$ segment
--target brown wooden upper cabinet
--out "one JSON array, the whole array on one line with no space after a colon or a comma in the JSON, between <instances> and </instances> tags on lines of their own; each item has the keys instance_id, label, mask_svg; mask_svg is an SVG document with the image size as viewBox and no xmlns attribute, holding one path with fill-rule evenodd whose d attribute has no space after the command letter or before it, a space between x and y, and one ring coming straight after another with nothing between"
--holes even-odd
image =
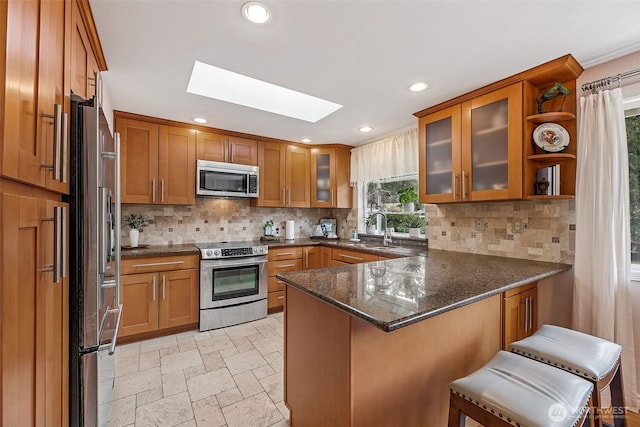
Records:
<instances>
[{"instance_id":1,"label":"brown wooden upper cabinet","mask_svg":"<svg viewBox=\"0 0 640 427\"><path fill-rule=\"evenodd\" d=\"M419 120L419 174L420 202L425 203L436 203L522 199L573 198L575 193L576 159L578 146L576 124L576 80L584 68L570 55L565 55L486 86L415 113ZM559 153L542 152L532 141L537 125L548 123L561 123L570 136L571 144ZM536 195L535 186L538 169L555 164L561 164L559 195ZM558 82L563 83L570 92L566 97L559 97L545 104L545 113L537 112L537 99Z\"/></svg>"},{"instance_id":2,"label":"brown wooden upper cabinet","mask_svg":"<svg viewBox=\"0 0 640 427\"><path fill-rule=\"evenodd\" d=\"M350 152L348 149L336 148L310 148L311 160L311 177L310 181L311 189L311 207L336 208L351 208L352 204L352 191L349 180L350 166Z\"/></svg>"},{"instance_id":3,"label":"brown wooden upper cabinet","mask_svg":"<svg viewBox=\"0 0 640 427\"><path fill-rule=\"evenodd\" d=\"M195 149L196 131L185 128L167 126L145 121L122 117L116 114L116 130L121 136L121 186L123 203L189 205L195 204Z\"/></svg>"},{"instance_id":4,"label":"brown wooden upper cabinet","mask_svg":"<svg viewBox=\"0 0 640 427\"><path fill-rule=\"evenodd\" d=\"M513 199L522 198L522 128L523 124L522 103L522 83L517 83L512 85L461 103L423 117L419 119L420 149L419 157L420 175L420 203L432 203Z\"/></svg>"},{"instance_id":5,"label":"brown wooden upper cabinet","mask_svg":"<svg viewBox=\"0 0 640 427\"><path fill-rule=\"evenodd\" d=\"M290 145L258 141L258 165L260 169L259 196L254 205L264 207L310 207L310 154L307 148Z\"/></svg>"},{"instance_id":6,"label":"brown wooden upper cabinet","mask_svg":"<svg viewBox=\"0 0 640 427\"><path fill-rule=\"evenodd\" d=\"M97 81L96 80L99 69L95 54L94 54L88 33L82 19L79 7L76 1L73 2L71 33L71 45L70 64L71 74L70 83L72 92L86 99L90 98L96 94Z\"/></svg>"},{"instance_id":7,"label":"brown wooden upper cabinet","mask_svg":"<svg viewBox=\"0 0 640 427\"><path fill-rule=\"evenodd\" d=\"M209 132L198 131L196 138L196 156L197 160L203 160L223 162L251 165L258 165L258 157L257 140L248 139Z\"/></svg>"},{"instance_id":8,"label":"brown wooden upper cabinet","mask_svg":"<svg viewBox=\"0 0 640 427\"><path fill-rule=\"evenodd\" d=\"M6 55L3 59L5 94L1 112L3 131L0 171L2 175L16 180L62 193L69 193L68 170L69 135L68 130L69 97L65 95L65 25L70 19L72 2L62 0L48 1L13 1L0 3L0 19L4 20L0 25L5 25L6 32L2 41Z\"/></svg>"}]
</instances>

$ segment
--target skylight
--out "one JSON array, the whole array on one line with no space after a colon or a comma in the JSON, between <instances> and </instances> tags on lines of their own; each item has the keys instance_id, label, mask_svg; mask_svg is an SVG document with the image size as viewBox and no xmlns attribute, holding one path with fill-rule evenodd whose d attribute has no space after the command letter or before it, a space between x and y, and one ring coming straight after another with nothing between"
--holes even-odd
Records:
<instances>
[{"instance_id":1,"label":"skylight","mask_svg":"<svg viewBox=\"0 0 640 427\"><path fill-rule=\"evenodd\" d=\"M191 77L186 92L227 102L245 106L314 123L318 121L341 108L342 105L289 89L256 79L197 61L195 61Z\"/></svg>"}]
</instances>

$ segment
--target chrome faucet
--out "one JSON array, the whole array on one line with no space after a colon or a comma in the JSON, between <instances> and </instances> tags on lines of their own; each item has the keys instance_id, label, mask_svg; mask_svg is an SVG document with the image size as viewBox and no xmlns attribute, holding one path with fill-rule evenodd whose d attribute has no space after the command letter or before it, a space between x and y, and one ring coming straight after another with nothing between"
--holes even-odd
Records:
<instances>
[{"instance_id":1,"label":"chrome faucet","mask_svg":"<svg viewBox=\"0 0 640 427\"><path fill-rule=\"evenodd\" d=\"M368 226L374 216L380 215L383 217L384 223L383 245L384 246L388 246L392 241L387 225L387 216L384 212L380 211L376 211L378 212L372 212L368 222L367 223ZM370 205L372 205L376 202L372 202L372 204Z\"/></svg>"}]
</instances>

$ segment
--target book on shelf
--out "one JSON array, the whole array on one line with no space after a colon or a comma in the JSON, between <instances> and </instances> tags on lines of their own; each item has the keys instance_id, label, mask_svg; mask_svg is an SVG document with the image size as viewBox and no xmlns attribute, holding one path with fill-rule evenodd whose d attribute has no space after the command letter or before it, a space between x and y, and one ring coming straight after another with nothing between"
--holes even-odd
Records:
<instances>
[{"instance_id":1,"label":"book on shelf","mask_svg":"<svg viewBox=\"0 0 640 427\"><path fill-rule=\"evenodd\" d=\"M560 195L560 183L561 179L560 170L560 164L554 165L538 169L536 173L535 194L538 195Z\"/></svg>"}]
</instances>

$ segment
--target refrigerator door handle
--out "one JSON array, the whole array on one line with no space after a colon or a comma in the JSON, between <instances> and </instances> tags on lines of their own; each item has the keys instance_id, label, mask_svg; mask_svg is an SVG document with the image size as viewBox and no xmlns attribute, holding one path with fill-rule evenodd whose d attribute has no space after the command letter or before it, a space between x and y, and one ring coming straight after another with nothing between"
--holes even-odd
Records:
<instances>
[{"instance_id":1,"label":"refrigerator door handle","mask_svg":"<svg viewBox=\"0 0 640 427\"><path fill-rule=\"evenodd\" d=\"M120 232L121 228L121 193L120 189L121 185L120 154L120 134L115 131L114 136L115 166L115 186L114 190L115 196L114 219L114 234L115 256L115 279L117 283L116 290L116 305L120 307L120 314L122 313L121 288L121 236Z\"/></svg>"},{"instance_id":2,"label":"refrigerator door handle","mask_svg":"<svg viewBox=\"0 0 640 427\"><path fill-rule=\"evenodd\" d=\"M110 356L114 354L117 342L117 338L121 319L122 313L122 305L120 304L117 308L113 309L109 309L105 315L105 319L109 317L117 312L117 315L112 337L109 343L99 346L98 350L110 349L108 353Z\"/></svg>"}]
</instances>

